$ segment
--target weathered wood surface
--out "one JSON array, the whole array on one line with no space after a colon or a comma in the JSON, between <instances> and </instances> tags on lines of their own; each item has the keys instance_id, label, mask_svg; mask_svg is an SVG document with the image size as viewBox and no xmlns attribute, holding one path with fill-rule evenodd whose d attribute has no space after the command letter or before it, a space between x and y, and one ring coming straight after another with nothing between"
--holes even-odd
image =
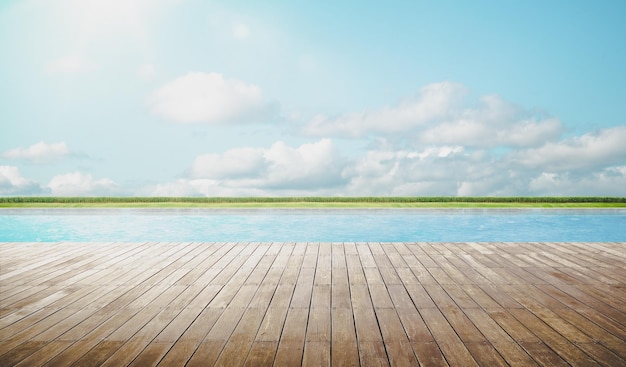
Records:
<instances>
[{"instance_id":1,"label":"weathered wood surface","mask_svg":"<svg viewBox=\"0 0 626 367\"><path fill-rule=\"evenodd\" d=\"M293 366L419 366L626 366L626 243L0 243L0 366Z\"/></svg>"}]
</instances>

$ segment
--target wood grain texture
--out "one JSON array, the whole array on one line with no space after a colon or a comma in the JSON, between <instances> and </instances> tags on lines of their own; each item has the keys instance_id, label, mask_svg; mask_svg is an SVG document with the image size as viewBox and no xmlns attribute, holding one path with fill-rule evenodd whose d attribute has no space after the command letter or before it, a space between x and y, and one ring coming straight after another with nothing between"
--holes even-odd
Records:
<instances>
[{"instance_id":1,"label":"wood grain texture","mask_svg":"<svg viewBox=\"0 0 626 367\"><path fill-rule=\"evenodd\" d=\"M0 366L281 366L285 365L344 366L569 366L626 366L626 243L258 243L180 243L0 243Z\"/></svg>"}]
</instances>

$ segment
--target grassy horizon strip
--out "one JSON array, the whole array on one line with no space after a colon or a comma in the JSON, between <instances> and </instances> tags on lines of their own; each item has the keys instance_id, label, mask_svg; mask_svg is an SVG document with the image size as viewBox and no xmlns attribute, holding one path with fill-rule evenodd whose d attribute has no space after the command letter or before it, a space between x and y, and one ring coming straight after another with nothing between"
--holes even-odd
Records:
<instances>
[{"instance_id":1,"label":"grassy horizon strip","mask_svg":"<svg viewBox=\"0 0 626 367\"><path fill-rule=\"evenodd\" d=\"M426 197L386 197L381 197L0 197L0 204L62 204L137 203L196 203L200 204L243 203L626 203L626 197L462 197L448 196Z\"/></svg>"}]
</instances>

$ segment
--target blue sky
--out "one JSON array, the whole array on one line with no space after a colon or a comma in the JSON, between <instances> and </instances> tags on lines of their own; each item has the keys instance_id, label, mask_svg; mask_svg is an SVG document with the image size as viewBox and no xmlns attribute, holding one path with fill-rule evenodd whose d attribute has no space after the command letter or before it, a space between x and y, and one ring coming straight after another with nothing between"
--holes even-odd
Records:
<instances>
[{"instance_id":1,"label":"blue sky","mask_svg":"<svg viewBox=\"0 0 626 367\"><path fill-rule=\"evenodd\" d=\"M341 1L335 2L299 1L98 0L3 0L0 9L0 195L135 195L181 196L384 195L589 195L626 196L626 21L625 1Z\"/></svg>"}]
</instances>

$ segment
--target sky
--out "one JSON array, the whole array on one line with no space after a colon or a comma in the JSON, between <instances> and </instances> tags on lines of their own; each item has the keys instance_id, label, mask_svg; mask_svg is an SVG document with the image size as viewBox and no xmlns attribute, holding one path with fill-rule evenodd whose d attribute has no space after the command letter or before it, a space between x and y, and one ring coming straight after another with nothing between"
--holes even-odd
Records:
<instances>
[{"instance_id":1,"label":"sky","mask_svg":"<svg viewBox=\"0 0 626 367\"><path fill-rule=\"evenodd\" d=\"M626 2L619 0L579 1L575 0L375 1L340 1L62 0L0 0L0 196L552 196L626 196Z\"/></svg>"}]
</instances>

